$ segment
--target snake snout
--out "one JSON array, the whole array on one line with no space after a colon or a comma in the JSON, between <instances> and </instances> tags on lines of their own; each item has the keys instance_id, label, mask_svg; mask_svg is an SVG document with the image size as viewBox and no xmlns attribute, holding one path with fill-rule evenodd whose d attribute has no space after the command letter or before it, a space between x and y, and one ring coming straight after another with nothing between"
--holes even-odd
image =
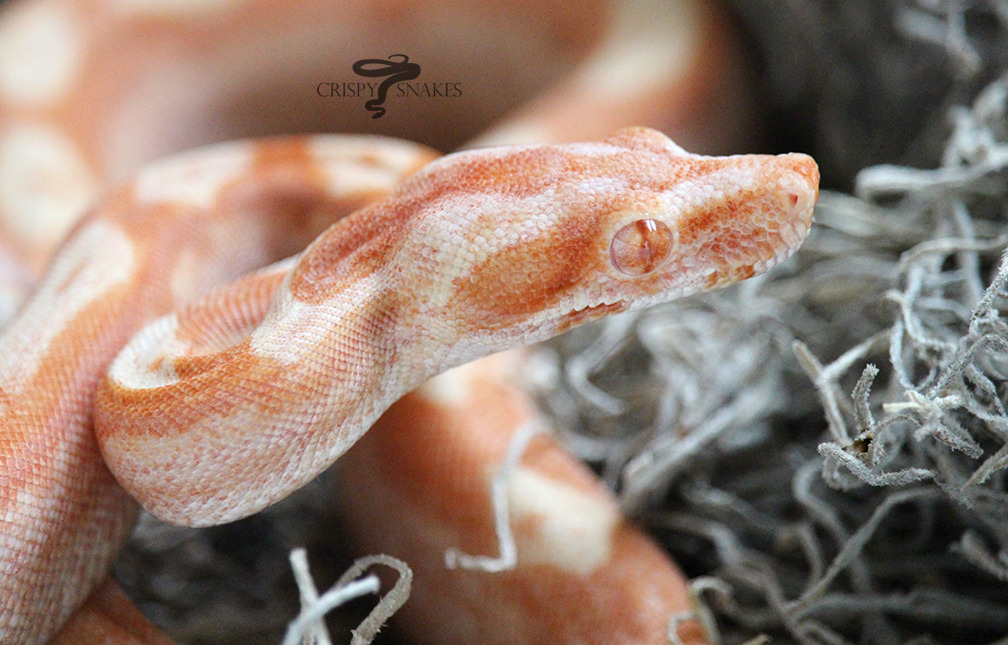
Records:
<instances>
[{"instance_id":1,"label":"snake snout","mask_svg":"<svg viewBox=\"0 0 1008 645\"><path fill-rule=\"evenodd\" d=\"M797 220L810 222L813 208L818 199L820 175L818 165L810 156L798 153L792 153L784 156L783 160L788 170L781 178L782 189L789 195L792 206L791 212Z\"/></svg>"},{"instance_id":2,"label":"snake snout","mask_svg":"<svg viewBox=\"0 0 1008 645\"><path fill-rule=\"evenodd\" d=\"M775 178L778 198L780 202L780 231L784 242L791 251L795 250L805 238L811 226L813 212L818 196L820 174L816 162L807 155L796 153L779 156L778 171Z\"/></svg>"}]
</instances>

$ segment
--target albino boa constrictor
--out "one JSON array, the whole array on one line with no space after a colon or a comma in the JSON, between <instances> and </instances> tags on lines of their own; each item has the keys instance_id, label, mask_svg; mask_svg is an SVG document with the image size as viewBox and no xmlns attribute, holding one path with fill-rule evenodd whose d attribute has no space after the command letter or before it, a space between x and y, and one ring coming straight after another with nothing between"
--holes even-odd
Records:
<instances>
[{"instance_id":1,"label":"albino boa constrictor","mask_svg":"<svg viewBox=\"0 0 1008 645\"><path fill-rule=\"evenodd\" d=\"M154 515L171 522L197 526L231 521L256 511L299 488L346 451L392 402L437 373L497 351L539 342L585 322L744 279L773 267L796 250L809 228L818 177L813 161L805 155L706 158L689 155L655 130L626 130L596 144L492 148L456 153L430 163L384 200L356 212L322 235L297 258L194 303L148 327L122 350L97 392L95 427L105 460L126 490ZM227 150L197 160L183 159L178 167L142 175L128 190L131 209L156 208L163 222L171 211L228 212L230 195L217 192L245 179L264 160ZM125 248L117 283L134 281ZM117 238L115 229L91 233L87 226L77 234ZM191 276L172 276L171 283L192 283Z\"/></svg>"},{"instance_id":2,"label":"albino boa constrictor","mask_svg":"<svg viewBox=\"0 0 1008 645\"><path fill-rule=\"evenodd\" d=\"M0 400L7 425L0 446L0 641L45 642L102 578L130 526L136 508L105 469L90 430L93 414L105 457L123 486L161 517L192 524L225 521L254 511L296 487L338 456L399 395L444 368L502 348L533 342L608 313L627 310L744 278L770 268L796 249L807 231L819 181L815 164L806 156L710 158L688 155L656 131L626 130L601 143L480 150L433 160L427 149L386 139L321 137L226 145L162 162L106 198L63 244L31 298L0 338ZM62 156L32 106L49 98L35 94L1 105L0 179L10 174L10 150L34 151L28 162L55 163L66 175L33 177L22 184L65 181L74 189L94 179ZM295 264L282 264L206 296L147 328L129 344L103 379L107 365L142 324L257 266L296 252L331 222L353 212L309 247ZM663 558L651 544L621 529L614 544L633 543L639 570L656 569ZM129 169L131 157L148 157L119 141L111 163ZM39 204L43 208L66 196L57 189ZM86 135L86 119L62 117ZM588 475L571 475L581 488L590 488ZM240 431L226 438L228 422ZM359 513L378 512L378 502Z\"/></svg>"}]
</instances>

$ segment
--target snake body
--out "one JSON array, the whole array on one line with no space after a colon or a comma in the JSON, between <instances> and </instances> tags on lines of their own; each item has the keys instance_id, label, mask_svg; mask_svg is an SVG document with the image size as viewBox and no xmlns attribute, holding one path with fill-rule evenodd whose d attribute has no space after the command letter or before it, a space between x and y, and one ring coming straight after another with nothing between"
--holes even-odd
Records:
<instances>
[{"instance_id":1,"label":"snake body","mask_svg":"<svg viewBox=\"0 0 1008 645\"><path fill-rule=\"evenodd\" d=\"M637 79L639 91L598 99L592 120L569 119L554 97L484 136L488 142L530 133L542 141L580 134L590 143L482 148L437 159L427 148L376 137L306 137L235 143L193 152L151 165L102 198L53 252L52 247L82 208L111 182L126 180L143 160L223 134L213 117L224 110L196 92L180 111L158 99L186 97L193 80L228 71L223 97L238 95L245 82L289 61L253 46L266 31L309 61L324 58L333 3L317 0L121 3L103 23L82 0L22 0L0 18L0 295L10 304L31 293L0 338L0 409L7 424L0 440L0 642L44 644L103 579L140 503L173 522L201 525L242 517L289 493L345 451L397 397L436 373L497 350L533 343L589 321L737 281L767 270L795 251L808 230L818 182L816 165L805 155L706 157L687 153L655 130L627 129L600 141L600 128L695 111L695 98L719 84L691 70L682 82L656 83L661 74ZM579 597L588 581L608 580L617 595L642 581L611 573L637 570L673 601L645 615L647 640L659 639L663 616L683 608L681 577L638 531L624 527L617 509L577 466L567 465L545 475L561 474L558 491L574 487L613 531L614 558L597 560L594 574L563 572L563 548L552 554L540 531L517 530L518 547L539 551L540 562L510 579L482 581L517 596L554 572ZM419 499L398 495L414 509L390 508L428 549L415 554L434 581L441 575L424 557L485 531L485 520L451 525L452 516L426 514ZM431 599L472 594L471 578L427 585L406 619L437 642L451 641L428 620ZM561 94L581 104L608 60L628 53L606 39ZM616 12L612 39L653 26L664 44L665 24L696 24L709 5L675 9L670 23L625 21L637 11ZM101 633L100 615L127 617L117 591L106 584L71 624ZM379 41L387 24L376 25L364 7L341 16L367 41ZM657 70L679 69L681 53L647 47ZM731 109L704 130L731 138L738 110ZM561 24L567 3L556 2L536 19L545 25ZM585 31L575 28L561 40L567 52L585 50ZM164 637L129 620L136 642L164 642ZM356 463L404 457L364 446ZM451 439L432 419L415 436ZM448 499L452 493L421 475L415 482ZM632 621L612 623L614 633L644 634ZM428 24L407 32L412 42L427 43ZM535 631L544 640L580 638L562 631ZM491 11L513 21L513 3L502 2ZM590 24L605 2L579 8ZM415 464L445 464L420 450ZM569 459L552 443L547 462ZM62 631L58 643L84 643L71 632ZM540 607L531 620L557 623ZM543 517L518 514L521 522L538 526ZM236 282L228 282L269 262L279 262ZM394 426L395 408L378 425ZM722 54L702 51L705 65ZM635 10L649 0L621 3Z\"/></svg>"},{"instance_id":2,"label":"snake body","mask_svg":"<svg viewBox=\"0 0 1008 645\"><path fill-rule=\"evenodd\" d=\"M304 484L343 453L393 401L437 373L496 351L530 344L610 313L632 310L763 272L789 255L804 237L815 198L816 170L807 155L707 158L687 154L658 132L636 128L595 143L490 148L456 153L428 164L387 198L339 222L314 241L290 267L285 265L153 324L125 347L98 391L95 429L107 463L128 492L154 514L171 522L199 525L233 520L258 510ZM171 196L157 208L173 208L172 186L162 178L156 183Z\"/></svg>"}]
</instances>

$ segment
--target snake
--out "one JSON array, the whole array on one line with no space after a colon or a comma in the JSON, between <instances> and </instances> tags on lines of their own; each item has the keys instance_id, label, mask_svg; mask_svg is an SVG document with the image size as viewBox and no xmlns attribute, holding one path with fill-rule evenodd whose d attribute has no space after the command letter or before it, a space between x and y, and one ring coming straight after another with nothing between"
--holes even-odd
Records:
<instances>
[{"instance_id":1,"label":"snake","mask_svg":"<svg viewBox=\"0 0 1008 645\"><path fill-rule=\"evenodd\" d=\"M46 643L101 582L140 505L169 522L200 526L243 518L297 489L350 449L396 400L436 374L494 352L537 342L593 320L736 282L773 268L796 250L807 233L818 191L818 168L802 154L715 157L690 154L655 129L632 128L580 143L481 147L440 157L425 146L374 136L306 136L227 143L164 159L121 181L81 218L47 260L26 253L16 235L9 248L25 267L12 282L31 291L0 337L0 406L7 421L0 453L0 640L13 643ZM38 79L31 96L7 97L0 151L0 176L16 188L26 186L7 159L20 153L43 171L33 177L54 197L38 202L7 191L5 207L79 210L99 185L157 149L111 155L115 162L102 179L24 106L52 100L60 78ZM31 35L33 21L65 31L63 5L36 1L17 4L1 27ZM57 176L75 181L67 194L49 187ZM620 525L613 506L607 526Z\"/></svg>"}]
</instances>

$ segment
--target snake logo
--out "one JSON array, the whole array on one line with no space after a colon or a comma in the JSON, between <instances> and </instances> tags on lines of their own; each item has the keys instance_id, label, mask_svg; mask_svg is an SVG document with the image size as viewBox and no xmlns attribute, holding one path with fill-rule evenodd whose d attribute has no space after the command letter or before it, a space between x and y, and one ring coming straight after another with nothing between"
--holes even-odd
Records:
<instances>
[{"instance_id":1,"label":"snake logo","mask_svg":"<svg viewBox=\"0 0 1008 645\"><path fill-rule=\"evenodd\" d=\"M419 64L409 62L408 56L401 54L394 54L385 59L363 59L353 63L353 71L360 76L374 78L387 77L378 87L377 96L365 102L365 108L372 113L372 118L377 119L384 115L386 111L383 105L386 99L389 88L396 83L416 79L421 71Z\"/></svg>"}]
</instances>

